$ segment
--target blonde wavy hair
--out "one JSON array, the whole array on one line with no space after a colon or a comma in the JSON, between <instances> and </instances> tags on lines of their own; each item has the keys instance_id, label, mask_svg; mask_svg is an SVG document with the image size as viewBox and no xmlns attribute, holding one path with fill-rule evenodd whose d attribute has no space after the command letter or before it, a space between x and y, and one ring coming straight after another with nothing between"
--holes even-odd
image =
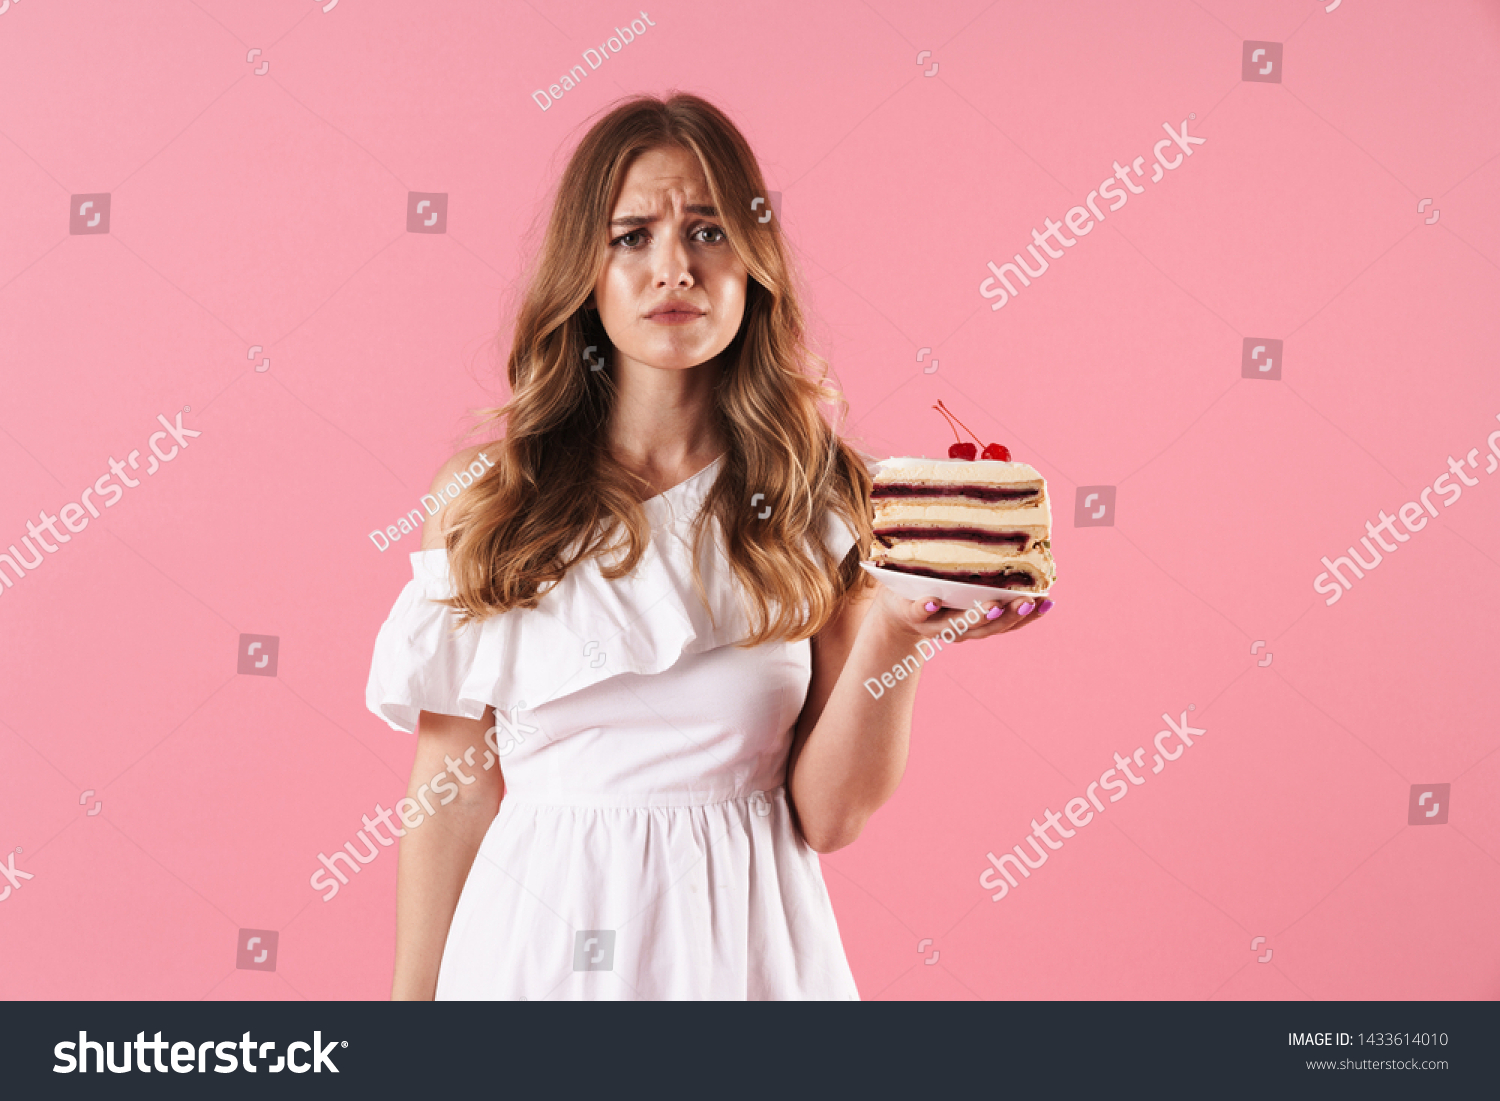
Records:
<instances>
[{"instance_id":1,"label":"blonde wavy hair","mask_svg":"<svg viewBox=\"0 0 1500 1101\"><path fill-rule=\"evenodd\" d=\"M644 482L610 457L604 437L616 392L610 369L592 370L587 348L610 348L597 312L583 308L606 261L611 212L631 163L646 150L677 146L696 154L729 243L748 271L744 320L720 361L713 416L727 447L719 473L692 528L694 586L707 605L697 557L711 517L718 519L733 572L750 599L745 609L753 631L739 646L812 637L834 614L844 593L871 581L856 564L870 552L872 480L862 458L823 418L820 401L847 413L840 392L827 384L828 364L808 348L789 252L777 219L761 222L768 191L751 147L726 114L699 96L672 93L666 100L643 95L621 102L590 128L571 156L556 191L544 239L519 305L506 369L512 397L503 407L479 411L485 421L504 421L496 464L446 509L443 530L455 596L447 602L463 623L535 604L579 560L598 555L602 576L615 580L635 570L651 535L638 495ZM820 537L829 510L847 520L859 539L842 563L834 560ZM757 492L772 511L764 520L750 502Z\"/></svg>"}]
</instances>

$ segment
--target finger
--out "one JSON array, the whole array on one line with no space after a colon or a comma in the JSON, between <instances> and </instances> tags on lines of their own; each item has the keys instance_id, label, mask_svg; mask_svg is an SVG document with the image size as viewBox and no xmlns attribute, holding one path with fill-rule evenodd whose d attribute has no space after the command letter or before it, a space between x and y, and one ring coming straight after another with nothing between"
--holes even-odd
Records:
<instances>
[{"instance_id":1,"label":"finger","mask_svg":"<svg viewBox=\"0 0 1500 1101\"><path fill-rule=\"evenodd\" d=\"M1046 598L1029 598L1023 601L1019 602L1015 610L1016 616L1015 628L1024 626L1041 618L1054 606L1054 602Z\"/></svg>"},{"instance_id":2,"label":"finger","mask_svg":"<svg viewBox=\"0 0 1500 1101\"><path fill-rule=\"evenodd\" d=\"M1009 600L998 604L1003 614L993 621L992 629L987 634L1009 631L1025 625L1034 616L1039 605L1036 598L1021 593Z\"/></svg>"},{"instance_id":3,"label":"finger","mask_svg":"<svg viewBox=\"0 0 1500 1101\"><path fill-rule=\"evenodd\" d=\"M983 638L1011 629L1016 623L1015 613L1009 610L1017 602L1014 598L1009 601L998 600L985 602L982 606L984 610L983 615L978 623L970 627L966 637Z\"/></svg>"},{"instance_id":4,"label":"finger","mask_svg":"<svg viewBox=\"0 0 1500 1101\"><path fill-rule=\"evenodd\" d=\"M1002 629L1000 625L1004 622L1005 604L1000 601L989 601L981 604L978 609L980 616L977 622L967 625L966 637L984 637L993 634Z\"/></svg>"},{"instance_id":5,"label":"finger","mask_svg":"<svg viewBox=\"0 0 1500 1101\"><path fill-rule=\"evenodd\" d=\"M932 596L911 602L909 611L911 622L917 624L928 622L943 611L943 606L941 598Z\"/></svg>"}]
</instances>

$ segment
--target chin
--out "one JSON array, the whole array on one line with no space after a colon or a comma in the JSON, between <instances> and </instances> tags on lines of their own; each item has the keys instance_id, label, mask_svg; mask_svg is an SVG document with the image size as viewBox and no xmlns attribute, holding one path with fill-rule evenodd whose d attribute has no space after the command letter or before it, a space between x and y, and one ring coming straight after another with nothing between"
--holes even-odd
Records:
<instances>
[{"instance_id":1,"label":"chin","mask_svg":"<svg viewBox=\"0 0 1500 1101\"><path fill-rule=\"evenodd\" d=\"M658 352L634 357L641 362L662 370L685 370L700 366L712 360L718 353L713 351L697 352L687 352L677 349L663 349Z\"/></svg>"}]
</instances>

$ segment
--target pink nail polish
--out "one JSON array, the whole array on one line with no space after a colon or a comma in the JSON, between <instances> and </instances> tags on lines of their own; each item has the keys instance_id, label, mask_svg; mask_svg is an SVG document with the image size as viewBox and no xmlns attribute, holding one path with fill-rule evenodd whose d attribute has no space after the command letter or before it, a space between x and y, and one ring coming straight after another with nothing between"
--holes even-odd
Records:
<instances>
[{"instance_id":1,"label":"pink nail polish","mask_svg":"<svg viewBox=\"0 0 1500 1101\"><path fill-rule=\"evenodd\" d=\"M924 605L926 611L930 613L937 611L939 606L937 603L930 601Z\"/></svg>"},{"instance_id":2,"label":"pink nail polish","mask_svg":"<svg viewBox=\"0 0 1500 1101\"><path fill-rule=\"evenodd\" d=\"M986 619L992 621L1003 614L1003 609L997 606L990 609L985 616Z\"/></svg>"},{"instance_id":3,"label":"pink nail polish","mask_svg":"<svg viewBox=\"0 0 1500 1101\"><path fill-rule=\"evenodd\" d=\"M1035 609L1035 604L1031 602L1026 602L1018 607L1017 612L1019 616L1025 616L1031 613Z\"/></svg>"}]
</instances>

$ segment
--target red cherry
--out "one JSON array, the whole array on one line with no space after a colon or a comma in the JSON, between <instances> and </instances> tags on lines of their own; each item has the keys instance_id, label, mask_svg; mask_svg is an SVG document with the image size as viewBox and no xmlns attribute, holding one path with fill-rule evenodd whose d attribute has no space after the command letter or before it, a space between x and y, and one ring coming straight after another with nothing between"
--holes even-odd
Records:
<instances>
[{"instance_id":1,"label":"red cherry","mask_svg":"<svg viewBox=\"0 0 1500 1101\"><path fill-rule=\"evenodd\" d=\"M987 460L992 460L1009 462L1011 459L1011 454L1008 448L1003 445L992 443L985 447L982 453L982 457Z\"/></svg>"},{"instance_id":2,"label":"red cherry","mask_svg":"<svg viewBox=\"0 0 1500 1101\"><path fill-rule=\"evenodd\" d=\"M954 424L954 420L940 401L933 409L940 412L949 423L950 429L954 431L957 442L951 445L948 452L950 459L960 459L968 461L974 461L976 454L976 449L974 444L962 441Z\"/></svg>"}]
</instances>

